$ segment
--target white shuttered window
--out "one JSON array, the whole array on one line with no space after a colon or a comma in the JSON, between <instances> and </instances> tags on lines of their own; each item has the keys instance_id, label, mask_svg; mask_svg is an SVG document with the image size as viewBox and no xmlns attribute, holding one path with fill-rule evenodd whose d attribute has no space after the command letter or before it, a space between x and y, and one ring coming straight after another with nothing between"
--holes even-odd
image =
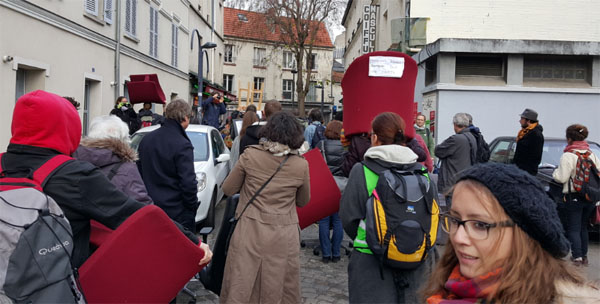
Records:
<instances>
[{"instance_id":1,"label":"white shuttered window","mask_svg":"<svg viewBox=\"0 0 600 304\"><path fill-rule=\"evenodd\" d=\"M112 24L113 22L113 0L104 0L104 21L108 24Z\"/></svg>"},{"instance_id":2,"label":"white shuttered window","mask_svg":"<svg viewBox=\"0 0 600 304\"><path fill-rule=\"evenodd\" d=\"M178 27L177 25L173 23L172 26L172 52L171 65L175 67L177 67L178 63Z\"/></svg>"},{"instance_id":3,"label":"white shuttered window","mask_svg":"<svg viewBox=\"0 0 600 304\"><path fill-rule=\"evenodd\" d=\"M85 12L95 16L98 16L98 0L85 0L84 4L85 6Z\"/></svg>"},{"instance_id":4,"label":"white shuttered window","mask_svg":"<svg viewBox=\"0 0 600 304\"><path fill-rule=\"evenodd\" d=\"M155 8L151 6L150 9L150 42L149 53L151 57L157 58L158 56L157 52L158 38L158 10Z\"/></svg>"},{"instance_id":5,"label":"white shuttered window","mask_svg":"<svg viewBox=\"0 0 600 304\"><path fill-rule=\"evenodd\" d=\"M137 17L137 0L125 0L125 32L129 35L133 37L137 37L136 25Z\"/></svg>"}]
</instances>

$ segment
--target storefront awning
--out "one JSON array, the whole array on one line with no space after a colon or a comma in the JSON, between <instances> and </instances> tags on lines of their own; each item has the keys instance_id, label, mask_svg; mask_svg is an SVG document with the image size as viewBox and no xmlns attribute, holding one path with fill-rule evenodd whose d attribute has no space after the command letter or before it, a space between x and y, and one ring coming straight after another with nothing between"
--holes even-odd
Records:
<instances>
[{"instance_id":1,"label":"storefront awning","mask_svg":"<svg viewBox=\"0 0 600 304\"><path fill-rule=\"evenodd\" d=\"M129 99L132 104L141 103L150 103L165 104L166 99L163 91L160 85L157 74L142 74L140 75L130 75L130 80L132 81L127 82L127 90L128 88Z\"/></svg>"}]
</instances>

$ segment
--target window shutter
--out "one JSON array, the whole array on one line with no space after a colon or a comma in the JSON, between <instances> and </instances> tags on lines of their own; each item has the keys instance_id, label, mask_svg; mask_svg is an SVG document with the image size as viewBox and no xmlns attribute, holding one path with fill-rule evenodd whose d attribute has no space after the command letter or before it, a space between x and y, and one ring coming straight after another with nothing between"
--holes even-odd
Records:
<instances>
[{"instance_id":1,"label":"window shutter","mask_svg":"<svg viewBox=\"0 0 600 304\"><path fill-rule=\"evenodd\" d=\"M155 23L154 14L154 10L151 6L150 8L150 26L149 52L150 56L156 57L155 56L154 51L154 46L155 42L154 40L155 38L154 33Z\"/></svg>"},{"instance_id":2,"label":"window shutter","mask_svg":"<svg viewBox=\"0 0 600 304\"><path fill-rule=\"evenodd\" d=\"M177 67L178 61L178 29L177 25L173 23L172 26L172 55L171 64L175 67Z\"/></svg>"},{"instance_id":3,"label":"window shutter","mask_svg":"<svg viewBox=\"0 0 600 304\"><path fill-rule=\"evenodd\" d=\"M126 0L125 3L125 32L129 34L132 34L132 0Z\"/></svg>"},{"instance_id":4,"label":"window shutter","mask_svg":"<svg viewBox=\"0 0 600 304\"><path fill-rule=\"evenodd\" d=\"M158 43L158 23L159 19L158 13L158 9L154 9L154 56L157 57L158 57L157 49Z\"/></svg>"},{"instance_id":5,"label":"window shutter","mask_svg":"<svg viewBox=\"0 0 600 304\"><path fill-rule=\"evenodd\" d=\"M130 0L131 2L131 33L133 36L137 36L137 29L136 31L137 25L136 27L137 21L137 0Z\"/></svg>"},{"instance_id":6,"label":"window shutter","mask_svg":"<svg viewBox=\"0 0 600 304\"><path fill-rule=\"evenodd\" d=\"M85 12L91 14L95 16L98 16L98 0L85 0Z\"/></svg>"},{"instance_id":7,"label":"window shutter","mask_svg":"<svg viewBox=\"0 0 600 304\"><path fill-rule=\"evenodd\" d=\"M108 24L112 24L113 22L113 10L112 12L113 6L113 0L104 0L104 21Z\"/></svg>"}]
</instances>

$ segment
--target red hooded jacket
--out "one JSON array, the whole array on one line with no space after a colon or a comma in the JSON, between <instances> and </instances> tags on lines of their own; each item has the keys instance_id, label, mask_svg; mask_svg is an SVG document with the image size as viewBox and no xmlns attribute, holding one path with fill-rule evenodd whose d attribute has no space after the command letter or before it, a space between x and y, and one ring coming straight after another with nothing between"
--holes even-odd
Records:
<instances>
[{"instance_id":1,"label":"red hooded jacket","mask_svg":"<svg viewBox=\"0 0 600 304\"><path fill-rule=\"evenodd\" d=\"M67 100L57 95L43 91L39 90L27 94L20 98L15 106L11 128L12 136L10 143L24 145L53 149L63 154L70 155L77 149L81 138L82 127L79 115L74 106Z\"/></svg>"}]
</instances>

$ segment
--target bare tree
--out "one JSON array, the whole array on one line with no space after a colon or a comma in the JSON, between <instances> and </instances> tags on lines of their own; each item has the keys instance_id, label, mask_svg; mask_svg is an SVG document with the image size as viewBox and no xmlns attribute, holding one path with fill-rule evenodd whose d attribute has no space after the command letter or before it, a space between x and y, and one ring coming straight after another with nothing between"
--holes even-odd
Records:
<instances>
[{"instance_id":1,"label":"bare tree","mask_svg":"<svg viewBox=\"0 0 600 304\"><path fill-rule=\"evenodd\" d=\"M264 13L271 31L280 33L280 40L277 44L291 51L296 59L298 75L295 86L298 99L298 108L300 116L305 117L305 99L310 89L311 75L315 73L311 68L315 63L311 62L313 51L319 30L331 24L338 23L346 6L347 0L266 0L258 1L236 0L226 0L225 6L256 11Z\"/></svg>"},{"instance_id":2,"label":"bare tree","mask_svg":"<svg viewBox=\"0 0 600 304\"><path fill-rule=\"evenodd\" d=\"M298 77L296 81L296 92L298 96L298 107L299 113L303 118L305 114L305 99L310 89L311 78L311 74L314 73L311 68L315 63L310 61L315 57L312 56L318 33L321 28L325 28L325 22L330 15L339 15L335 11L345 8L345 1L337 0L265 0L260 2L260 10L266 14L267 21L281 33L281 43L293 53L295 57L297 65Z\"/></svg>"}]
</instances>

